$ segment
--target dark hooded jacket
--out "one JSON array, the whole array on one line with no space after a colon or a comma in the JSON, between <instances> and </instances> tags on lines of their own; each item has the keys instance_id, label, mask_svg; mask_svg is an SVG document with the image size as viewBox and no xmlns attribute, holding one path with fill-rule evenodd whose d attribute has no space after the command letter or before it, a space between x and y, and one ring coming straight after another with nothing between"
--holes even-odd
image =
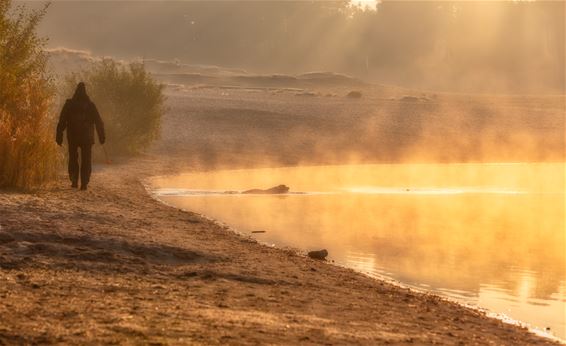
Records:
<instances>
[{"instance_id":1,"label":"dark hooded jacket","mask_svg":"<svg viewBox=\"0 0 566 346\"><path fill-rule=\"evenodd\" d=\"M94 129L96 129L100 143L104 145L105 137L104 124L94 103L89 98L87 94L83 83L79 83L74 95L71 99L67 99L62 109L57 127L56 142L61 144L63 140L63 133L66 128L68 143L76 145L94 144Z\"/></svg>"}]
</instances>

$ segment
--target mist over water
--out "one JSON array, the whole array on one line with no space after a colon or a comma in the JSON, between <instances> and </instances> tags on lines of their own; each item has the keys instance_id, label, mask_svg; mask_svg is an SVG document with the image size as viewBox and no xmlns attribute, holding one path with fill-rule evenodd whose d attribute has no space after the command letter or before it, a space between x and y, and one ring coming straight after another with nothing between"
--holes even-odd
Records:
<instances>
[{"instance_id":1,"label":"mist over water","mask_svg":"<svg viewBox=\"0 0 566 346\"><path fill-rule=\"evenodd\" d=\"M267 232L254 235L258 240L279 246L289 246L307 250L327 248L333 260L371 275L398 280L404 284L428 290L526 322L540 328L550 327L555 335L566 338L566 245L564 217L564 164L531 164L415 164L326 166L220 171L158 178L154 180L155 191L163 200L176 206L204 214L226 223L245 233L256 231ZM279 195L226 195L221 191L241 191L253 188L267 188L283 183L289 185L295 194Z\"/></svg>"}]
</instances>

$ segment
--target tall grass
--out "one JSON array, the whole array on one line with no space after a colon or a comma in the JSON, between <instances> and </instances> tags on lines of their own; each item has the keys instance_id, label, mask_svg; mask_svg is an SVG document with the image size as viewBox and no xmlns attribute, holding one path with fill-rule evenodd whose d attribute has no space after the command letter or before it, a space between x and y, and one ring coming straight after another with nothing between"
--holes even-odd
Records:
<instances>
[{"instance_id":1,"label":"tall grass","mask_svg":"<svg viewBox=\"0 0 566 346\"><path fill-rule=\"evenodd\" d=\"M37 26L47 10L47 6L40 10L30 11L21 6L13 8L11 0L0 0L0 187L12 187L28 189L39 186L55 176L58 166L58 151L55 144L50 111L54 94L51 81L46 71L46 56L43 50L45 43L36 33Z\"/></svg>"},{"instance_id":2,"label":"tall grass","mask_svg":"<svg viewBox=\"0 0 566 346\"><path fill-rule=\"evenodd\" d=\"M146 70L142 63L121 64L111 59L104 59L84 71L68 76L64 90L64 95L71 95L78 81L86 82L87 92L97 107L105 124L107 142L106 146L113 154L129 155L138 153L146 148L159 136L161 118L164 111L165 98L163 94L164 86L156 82Z\"/></svg>"}]
</instances>

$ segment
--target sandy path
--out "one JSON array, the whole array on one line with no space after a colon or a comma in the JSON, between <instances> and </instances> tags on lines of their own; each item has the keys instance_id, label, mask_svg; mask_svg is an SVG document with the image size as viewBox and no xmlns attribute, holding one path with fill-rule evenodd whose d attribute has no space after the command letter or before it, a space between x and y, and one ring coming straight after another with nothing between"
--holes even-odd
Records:
<instances>
[{"instance_id":1,"label":"sandy path","mask_svg":"<svg viewBox=\"0 0 566 346\"><path fill-rule=\"evenodd\" d=\"M487 318L479 313L439 299L392 286L351 271L264 246L243 238L196 215L167 207L149 197L139 180L168 170L168 164L147 157L131 162L97 169L89 192L71 190L63 176L55 185L32 194L0 193L0 344L44 343L105 344L251 344L264 343L287 344L375 344L389 343L496 344L551 344L520 328Z\"/></svg>"}]
</instances>

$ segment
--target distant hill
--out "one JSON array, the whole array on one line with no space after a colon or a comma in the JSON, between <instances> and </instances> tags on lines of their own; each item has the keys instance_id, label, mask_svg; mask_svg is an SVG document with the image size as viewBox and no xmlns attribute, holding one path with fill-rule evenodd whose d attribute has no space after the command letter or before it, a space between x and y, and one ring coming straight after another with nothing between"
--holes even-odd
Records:
<instances>
[{"instance_id":1,"label":"distant hill","mask_svg":"<svg viewBox=\"0 0 566 346\"><path fill-rule=\"evenodd\" d=\"M152 59L124 60L113 58L126 64L131 61L142 61L148 70L160 81L167 84L178 84L186 86L226 86L290 88L300 88L322 86L361 86L367 84L358 79L344 74L320 71L295 75L279 74L256 74L250 73L243 69L227 68L213 65L189 64L176 60L168 61ZM79 71L104 58L99 56L94 56L90 52L65 48L48 49L50 70L59 78L67 74Z\"/></svg>"}]
</instances>

